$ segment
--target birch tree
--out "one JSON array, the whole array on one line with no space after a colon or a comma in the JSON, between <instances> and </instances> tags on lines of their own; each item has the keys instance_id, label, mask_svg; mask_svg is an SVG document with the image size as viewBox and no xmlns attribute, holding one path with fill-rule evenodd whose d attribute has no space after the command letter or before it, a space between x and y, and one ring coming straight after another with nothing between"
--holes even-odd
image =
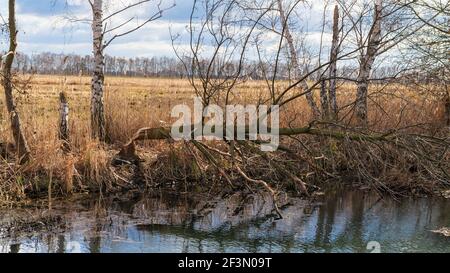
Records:
<instances>
[{"instance_id":1,"label":"birch tree","mask_svg":"<svg viewBox=\"0 0 450 273\"><path fill-rule=\"evenodd\" d=\"M294 79L298 79L302 74L299 66L297 53L293 38L290 29L288 22L288 18L286 16L283 5L282 0L277 0L278 7L281 21L283 26L284 31L284 35L287 42L291 59L291 63L293 68L294 74ZM310 107L312 111L314 118L320 117L320 111L314 99L313 92L307 92L305 96ZM305 91L310 89L306 80L303 80L300 84Z\"/></svg>"},{"instance_id":2,"label":"birch tree","mask_svg":"<svg viewBox=\"0 0 450 273\"><path fill-rule=\"evenodd\" d=\"M104 102L103 88L104 86L104 69L105 65L104 61L103 24L103 0L94 0L91 3L93 19L92 22L93 44L94 66L91 89L91 122L92 138L98 138L103 141L106 136L105 125Z\"/></svg>"},{"instance_id":3,"label":"birch tree","mask_svg":"<svg viewBox=\"0 0 450 273\"><path fill-rule=\"evenodd\" d=\"M369 79L370 75L379 47L381 40L381 30L382 12L383 8L382 4L382 0L376 0L375 5L373 17L373 24L371 29L369 33L367 46L366 48L362 45L360 45L363 53L361 54L359 62L360 62L359 71L357 79L357 87L356 102L355 107L357 119L359 124L363 126L367 126L367 122L368 106L367 102Z\"/></svg>"},{"instance_id":4,"label":"birch tree","mask_svg":"<svg viewBox=\"0 0 450 273\"><path fill-rule=\"evenodd\" d=\"M70 147L69 142L69 106L68 101L66 95L64 91L61 91L59 96L60 98L60 106L59 113L60 111L59 124L59 130L58 135L59 139L63 142L62 144L62 148L65 152L69 151Z\"/></svg>"},{"instance_id":5,"label":"birch tree","mask_svg":"<svg viewBox=\"0 0 450 273\"><path fill-rule=\"evenodd\" d=\"M30 151L21 125L21 121L16 106L13 95L13 78L12 67L17 47L17 33L15 11L15 0L8 0L8 11L9 15L8 20L9 44L9 49L5 56L2 57L2 83L4 90L7 109L10 117L11 128L17 151L19 158L19 163L26 163L30 157Z\"/></svg>"},{"instance_id":6,"label":"birch tree","mask_svg":"<svg viewBox=\"0 0 450 273\"><path fill-rule=\"evenodd\" d=\"M163 11L172 8L174 4L165 8L161 7L161 2L155 5L156 12L135 25L131 25L131 22L136 19L134 15L123 21L119 18L119 23L114 24L115 19L130 12L131 9L142 8L144 4L155 2L152 0L143 0L122 6L106 15L104 15L105 4L103 0L89 0L92 12L92 27L93 43L94 69L92 77L91 92L91 123L92 137L103 141L107 140L104 107L104 90L105 56L105 49L116 39L132 33L142 28L149 23L162 17Z\"/></svg>"}]
</instances>

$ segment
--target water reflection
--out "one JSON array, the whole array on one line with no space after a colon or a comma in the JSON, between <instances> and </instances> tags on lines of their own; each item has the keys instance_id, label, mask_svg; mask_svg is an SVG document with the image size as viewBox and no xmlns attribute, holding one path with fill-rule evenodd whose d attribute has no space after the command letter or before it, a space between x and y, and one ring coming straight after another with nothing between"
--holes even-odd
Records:
<instances>
[{"instance_id":1,"label":"water reflection","mask_svg":"<svg viewBox=\"0 0 450 273\"><path fill-rule=\"evenodd\" d=\"M245 195L238 194L216 199L196 198L166 194L156 197L113 198L79 202L60 202L50 213L61 215L61 222L13 230L6 228L19 218L22 223L37 222L36 215L45 215L50 212L44 210L30 212L26 210L1 212L3 216L0 222L0 252L7 252L368 252L366 248L368 241L376 241L380 243L382 252L450 252L450 239L430 232L431 230L450 226L450 200L418 199L409 199L398 202L388 198L381 200L375 195L352 192L328 192L324 201L311 204L305 201L285 197L282 201L286 205L283 210L284 219L275 221L272 215L272 202L264 195ZM27 216L34 215L31 219L25 220Z\"/></svg>"}]
</instances>

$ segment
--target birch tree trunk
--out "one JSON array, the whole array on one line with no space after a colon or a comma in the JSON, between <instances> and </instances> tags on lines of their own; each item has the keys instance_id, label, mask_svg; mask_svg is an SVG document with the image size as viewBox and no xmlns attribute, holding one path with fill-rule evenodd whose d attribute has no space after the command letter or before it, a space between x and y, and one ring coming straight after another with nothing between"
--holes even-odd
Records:
<instances>
[{"instance_id":1,"label":"birch tree trunk","mask_svg":"<svg viewBox=\"0 0 450 273\"><path fill-rule=\"evenodd\" d=\"M9 29L9 48L2 71L3 74L2 83L4 89L7 109L10 117L11 127L19 158L19 163L22 164L27 162L30 157L30 151L24 134L21 125L20 117L15 105L13 94L12 73L11 71L17 47L17 34L15 14L15 0L9 0L8 8L9 12L9 17L8 21Z\"/></svg>"},{"instance_id":2,"label":"birch tree trunk","mask_svg":"<svg viewBox=\"0 0 450 273\"><path fill-rule=\"evenodd\" d=\"M91 123L92 137L97 138L101 141L105 141L106 137L105 125L104 102L104 68L105 64L103 51L104 47L103 42L103 0L93 0L92 8L93 18L92 24L93 40L94 68L92 79L91 94Z\"/></svg>"},{"instance_id":3,"label":"birch tree trunk","mask_svg":"<svg viewBox=\"0 0 450 273\"><path fill-rule=\"evenodd\" d=\"M62 148L65 152L69 151L70 150L69 141L69 107L68 102L66 96L64 92L60 92L60 110L59 131L59 139L63 141Z\"/></svg>"},{"instance_id":4,"label":"birch tree trunk","mask_svg":"<svg viewBox=\"0 0 450 273\"><path fill-rule=\"evenodd\" d=\"M294 74L294 78L296 79L300 77L301 73L298 61L297 53L295 47L293 38L290 31L285 13L283 7L282 0L277 0L279 10L280 14L280 18L285 30L284 32L288 45L289 50L291 57L291 63L293 68ZM309 105L312 111L314 118L316 119L320 117L320 113L319 109L314 100L313 92L312 90L305 94L306 98ZM301 82L302 87L306 92L309 88L306 80Z\"/></svg>"},{"instance_id":5,"label":"birch tree trunk","mask_svg":"<svg viewBox=\"0 0 450 273\"><path fill-rule=\"evenodd\" d=\"M336 94L336 87L337 65L337 60L339 49L339 12L338 5L335 5L333 19L333 27L332 42L330 56L329 87L329 96L331 111L334 120L338 119L337 118L337 114L338 110Z\"/></svg>"},{"instance_id":6,"label":"birch tree trunk","mask_svg":"<svg viewBox=\"0 0 450 273\"><path fill-rule=\"evenodd\" d=\"M368 40L367 48L366 52L361 55L359 73L357 80L357 92L355 109L356 111L356 115L359 125L366 127L368 122L367 118L368 110L367 100L368 92L369 79L373 63L374 63L380 42L381 42L381 31L382 9L382 0L376 0L374 12L373 24Z\"/></svg>"}]
</instances>

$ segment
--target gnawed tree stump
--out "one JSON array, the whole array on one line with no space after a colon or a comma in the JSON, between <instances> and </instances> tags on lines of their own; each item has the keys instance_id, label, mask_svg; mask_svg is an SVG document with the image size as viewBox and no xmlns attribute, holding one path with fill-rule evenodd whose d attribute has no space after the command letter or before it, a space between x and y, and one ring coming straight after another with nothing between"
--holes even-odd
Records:
<instances>
[{"instance_id":1,"label":"gnawed tree stump","mask_svg":"<svg viewBox=\"0 0 450 273\"><path fill-rule=\"evenodd\" d=\"M141 160L139 156L136 153L135 145L134 141L132 141L123 146L119 153L114 157L112 162L114 166L115 165L129 164L138 165L138 164Z\"/></svg>"},{"instance_id":2,"label":"gnawed tree stump","mask_svg":"<svg viewBox=\"0 0 450 273\"><path fill-rule=\"evenodd\" d=\"M137 165L137 163L141 161L140 157L136 154L135 141L142 140L157 140L170 139L170 128L140 128L135 134L125 145L123 145L119 153L114 157L112 161L114 165L128 164L132 164Z\"/></svg>"},{"instance_id":3,"label":"gnawed tree stump","mask_svg":"<svg viewBox=\"0 0 450 273\"><path fill-rule=\"evenodd\" d=\"M66 152L70 151L69 138L69 107L66 95L64 91L63 91L61 92L60 93L60 109L59 130L58 135L60 140L62 140L62 148L64 152Z\"/></svg>"}]
</instances>

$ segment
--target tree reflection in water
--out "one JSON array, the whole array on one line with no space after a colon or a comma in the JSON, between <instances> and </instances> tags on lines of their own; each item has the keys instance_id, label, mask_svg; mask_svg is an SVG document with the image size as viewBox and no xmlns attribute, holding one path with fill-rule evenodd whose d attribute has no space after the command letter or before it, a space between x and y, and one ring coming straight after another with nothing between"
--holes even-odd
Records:
<instances>
[{"instance_id":1,"label":"tree reflection in water","mask_svg":"<svg viewBox=\"0 0 450 273\"><path fill-rule=\"evenodd\" d=\"M44 230L19 231L14 234L5 234L0 230L0 251L5 252L365 252L368 241L376 241L380 243L382 252L450 252L449 239L429 232L429 230L450 226L450 202L446 200L422 199L408 199L397 201L387 198L380 200L377 195L346 191L327 192L324 202L310 204L304 200L285 198L282 202L289 205L283 209L284 220L273 220L271 198L263 194L248 196L237 194L224 198L207 199L165 194L158 196L144 196L129 198L112 198L71 203L63 202L52 209L52 213L59 213L64 220L64 229L54 231ZM7 211L4 215L13 215L16 219L20 214L27 215L23 212Z\"/></svg>"}]
</instances>

